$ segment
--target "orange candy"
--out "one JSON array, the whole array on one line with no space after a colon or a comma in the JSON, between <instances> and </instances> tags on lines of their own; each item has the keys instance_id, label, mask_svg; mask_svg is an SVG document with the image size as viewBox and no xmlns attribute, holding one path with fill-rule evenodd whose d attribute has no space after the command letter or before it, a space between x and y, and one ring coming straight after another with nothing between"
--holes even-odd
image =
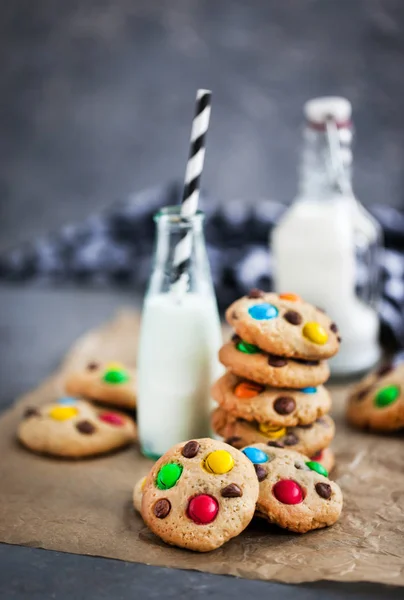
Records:
<instances>
[{"instance_id":1,"label":"orange candy","mask_svg":"<svg viewBox=\"0 0 404 600\"><path fill-rule=\"evenodd\" d=\"M280 294L279 297L281 299L290 301L294 302L301 301L301 297L299 295L292 293L282 293L284 294Z\"/></svg>"},{"instance_id":2,"label":"orange candy","mask_svg":"<svg viewBox=\"0 0 404 600\"><path fill-rule=\"evenodd\" d=\"M264 389L264 387L260 385L253 382L242 382L237 385L233 393L239 398L244 399L252 398L261 393Z\"/></svg>"}]
</instances>

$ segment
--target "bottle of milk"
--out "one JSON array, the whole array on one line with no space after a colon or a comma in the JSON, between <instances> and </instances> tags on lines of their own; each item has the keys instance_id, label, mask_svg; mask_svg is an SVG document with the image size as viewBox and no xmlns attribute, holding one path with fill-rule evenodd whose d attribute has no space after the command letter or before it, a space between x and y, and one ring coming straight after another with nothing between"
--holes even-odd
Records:
<instances>
[{"instance_id":1,"label":"bottle of milk","mask_svg":"<svg viewBox=\"0 0 404 600\"><path fill-rule=\"evenodd\" d=\"M274 260L275 289L280 292L295 292L308 301L326 310L338 325L342 342L339 354L329 363L333 373L342 374L361 372L373 366L380 357L378 341L379 324L377 309L380 291L378 256L381 244L381 228L354 196L351 185L351 166L352 158L351 145L353 134L350 103L344 98L326 97L310 100L304 107L306 122L304 133L304 147L302 155L299 192L295 201L279 222L272 235L271 243Z\"/></svg>"},{"instance_id":2,"label":"bottle of milk","mask_svg":"<svg viewBox=\"0 0 404 600\"><path fill-rule=\"evenodd\" d=\"M208 436L210 432L210 414L212 407L210 388L222 371L218 358L218 352L222 342L221 328L205 245L203 228L204 216L200 211L187 222L181 220L179 207L169 207L161 210L155 216L157 235L152 272L143 308L138 363L138 421L141 449L146 456L155 459L163 454L174 444L189 439ZM172 280L174 251L177 244L188 229L192 229L192 252L187 272L189 285L182 289L174 285Z\"/></svg>"}]
</instances>

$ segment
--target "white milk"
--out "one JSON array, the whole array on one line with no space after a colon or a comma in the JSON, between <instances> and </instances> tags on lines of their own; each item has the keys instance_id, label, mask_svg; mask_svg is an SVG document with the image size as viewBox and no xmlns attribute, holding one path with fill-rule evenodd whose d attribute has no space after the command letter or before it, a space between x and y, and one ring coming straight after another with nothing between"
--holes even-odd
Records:
<instances>
[{"instance_id":1,"label":"white milk","mask_svg":"<svg viewBox=\"0 0 404 600\"><path fill-rule=\"evenodd\" d=\"M356 265L355 252L354 227L360 226L358 213L352 214L355 209L351 198L339 195L328 199L314 200L306 199L295 202L278 224L272 236L272 249L274 257L275 279L275 287L277 292L293 292L299 294L305 300L323 308L337 324L343 341L339 354L330 362L333 372L353 372L368 368L379 359L379 349L377 341L379 325L376 311L359 299L355 292Z\"/></svg>"},{"instance_id":2,"label":"white milk","mask_svg":"<svg viewBox=\"0 0 404 600\"><path fill-rule=\"evenodd\" d=\"M218 360L218 352L222 342L221 329L215 300L213 296L191 293L185 294L179 303L174 294L162 293L146 297L143 309L138 364L139 379L138 386L138 422L141 447L144 453L153 457L162 455L173 445L184 440L207 436L210 432L210 414L212 407L210 388L215 379L221 375L222 369Z\"/></svg>"}]
</instances>

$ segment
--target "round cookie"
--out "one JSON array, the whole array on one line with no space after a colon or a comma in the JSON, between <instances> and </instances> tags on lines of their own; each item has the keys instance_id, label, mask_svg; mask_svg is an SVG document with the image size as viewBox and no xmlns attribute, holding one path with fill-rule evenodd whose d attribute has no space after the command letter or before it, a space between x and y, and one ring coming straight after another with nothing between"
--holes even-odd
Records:
<instances>
[{"instance_id":1,"label":"round cookie","mask_svg":"<svg viewBox=\"0 0 404 600\"><path fill-rule=\"evenodd\" d=\"M260 431L259 424L255 421L250 422L236 417L218 407L212 414L212 428L214 432L224 438L225 442L238 448L257 443L263 443L273 446L289 448L310 456L314 455L330 444L335 434L335 424L330 416L325 415L313 423L305 426L287 427L288 428L279 427L272 430Z\"/></svg>"},{"instance_id":2,"label":"round cookie","mask_svg":"<svg viewBox=\"0 0 404 600\"><path fill-rule=\"evenodd\" d=\"M212 386L212 396L222 408L236 416L250 421L255 420L261 423L269 423L274 426L291 426L309 424L330 411L331 405L331 396L324 386L305 388L298 390L278 388L273 388L240 378L228 371Z\"/></svg>"},{"instance_id":3,"label":"round cookie","mask_svg":"<svg viewBox=\"0 0 404 600\"><path fill-rule=\"evenodd\" d=\"M347 406L347 418L350 423L360 428L384 432L394 431L404 428L404 362L395 366L385 366L367 376L355 387L350 395Z\"/></svg>"},{"instance_id":4,"label":"round cookie","mask_svg":"<svg viewBox=\"0 0 404 600\"><path fill-rule=\"evenodd\" d=\"M275 448L270 448L262 443L242 449L254 464L260 484L259 497L257 503L257 515L265 518L270 522L297 533L302 533L332 525L337 521L341 513L343 502L342 492L336 483L328 479L327 472L322 465L314 461L310 461L305 455L294 451Z\"/></svg>"},{"instance_id":5,"label":"round cookie","mask_svg":"<svg viewBox=\"0 0 404 600\"><path fill-rule=\"evenodd\" d=\"M226 311L226 319L236 332L245 342L255 345L268 352L280 356L294 357L309 360L320 360L332 357L338 352L340 340L337 327L325 313L293 294L285 294L265 293L258 290L252 290L249 295L234 302Z\"/></svg>"},{"instance_id":6,"label":"round cookie","mask_svg":"<svg viewBox=\"0 0 404 600\"><path fill-rule=\"evenodd\" d=\"M236 333L230 341L223 345L219 352L219 361L232 372L237 375L257 382L275 387L283 387L298 388L321 385L329 379L330 370L326 361L306 361L273 355L261 350L256 346L245 343Z\"/></svg>"},{"instance_id":7,"label":"round cookie","mask_svg":"<svg viewBox=\"0 0 404 600\"><path fill-rule=\"evenodd\" d=\"M147 477L148 476L145 476L140 479L137 482L134 487L133 492L133 503L134 507L137 512L141 513L141 508L143 493Z\"/></svg>"},{"instance_id":8,"label":"round cookie","mask_svg":"<svg viewBox=\"0 0 404 600\"><path fill-rule=\"evenodd\" d=\"M224 443L207 438L177 444L158 460L147 477L142 500L142 516L148 527L168 544L203 552L214 550L243 531L253 517L258 493L258 482L253 465L240 451Z\"/></svg>"},{"instance_id":9,"label":"round cookie","mask_svg":"<svg viewBox=\"0 0 404 600\"><path fill-rule=\"evenodd\" d=\"M97 402L128 409L132 409L136 407L136 381L135 370L127 367L120 363L116 362L102 363L90 362L83 370L71 372L67 377L64 383L66 392L74 396L80 396Z\"/></svg>"},{"instance_id":10,"label":"round cookie","mask_svg":"<svg viewBox=\"0 0 404 600\"><path fill-rule=\"evenodd\" d=\"M97 408L87 402L73 398L66 397L52 403L37 407L27 408L18 428L17 437L24 446L35 452L61 457L78 459L110 452L134 442L136 438L136 425L128 415Z\"/></svg>"},{"instance_id":11,"label":"round cookie","mask_svg":"<svg viewBox=\"0 0 404 600\"><path fill-rule=\"evenodd\" d=\"M335 455L332 449L327 447L310 457L310 460L320 463L326 470L329 474L332 471L335 465Z\"/></svg>"}]
</instances>

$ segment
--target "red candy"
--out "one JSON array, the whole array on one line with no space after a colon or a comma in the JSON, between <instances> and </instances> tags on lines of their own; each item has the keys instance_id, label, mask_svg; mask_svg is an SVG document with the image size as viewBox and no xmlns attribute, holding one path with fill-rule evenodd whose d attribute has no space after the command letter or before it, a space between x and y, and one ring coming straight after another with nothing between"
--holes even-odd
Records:
<instances>
[{"instance_id":1,"label":"red candy","mask_svg":"<svg viewBox=\"0 0 404 600\"><path fill-rule=\"evenodd\" d=\"M312 461L316 461L318 462L322 460L323 456L323 451L321 450L314 455L311 458Z\"/></svg>"},{"instance_id":2,"label":"red candy","mask_svg":"<svg viewBox=\"0 0 404 600\"><path fill-rule=\"evenodd\" d=\"M103 413L99 416L100 420L101 420L111 425L118 426L123 426L125 422L124 420L121 416L116 413Z\"/></svg>"},{"instance_id":3,"label":"red candy","mask_svg":"<svg viewBox=\"0 0 404 600\"><path fill-rule=\"evenodd\" d=\"M217 500L213 497L205 494L201 494L194 497L189 501L187 512L189 518L197 524L208 524L214 521L219 511L219 506Z\"/></svg>"},{"instance_id":4,"label":"red candy","mask_svg":"<svg viewBox=\"0 0 404 600\"><path fill-rule=\"evenodd\" d=\"M281 480L274 485L273 489L273 493L277 500L281 503L291 505L298 504L302 502L304 498L303 490L295 481L291 480Z\"/></svg>"}]
</instances>

